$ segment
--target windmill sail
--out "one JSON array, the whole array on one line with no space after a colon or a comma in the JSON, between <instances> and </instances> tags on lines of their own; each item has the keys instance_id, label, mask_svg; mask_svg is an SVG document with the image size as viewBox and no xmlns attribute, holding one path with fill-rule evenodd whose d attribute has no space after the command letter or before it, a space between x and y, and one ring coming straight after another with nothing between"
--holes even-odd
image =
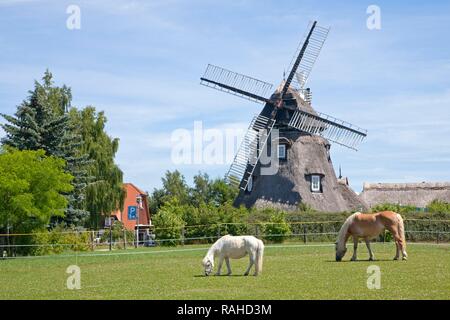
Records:
<instances>
[{"instance_id":1,"label":"windmill sail","mask_svg":"<svg viewBox=\"0 0 450 320\"><path fill-rule=\"evenodd\" d=\"M314 135L318 135L336 143L347 147L356 151L358 145L367 135L367 131L363 129L344 121L340 120L328 115L319 113L316 115L300 110L296 110L293 114L288 125L301 131L309 133Z\"/></svg>"},{"instance_id":2,"label":"windmill sail","mask_svg":"<svg viewBox=\"0 0 450 320\"><path fill-rule=\"evenodd\" d=\"M253 118L244 137L236 155L226 175L226 181L235 187L239 187L240 189L245 190L260 158L265 147L269 136L276 121L261 115L258 115Z\"/></svg>"},{"instance_id":3,"label":"windmill sail","mask_svg":"<svg viewBox=\"0 0 450 320\"><path fill-rule=\"evenodd\" d=\"M320 52L329 32L329 28L318 26L315 21L310 23L307 34L306 34L304 39L299 46L289 67L291 71L291 80L288 76L289 83L288 84L298 90L303 89L308 79L314 64Z\"/></svg>"},{"instance_id":4,"label":"windmill sail","mask_svg":"<svg viewBox=\"0 0 450 320\"><path fill-rule=\"evenodd\" d=\"M316 113L311 105L311 92L305 86L317 58L328 35L329 29L319 26L315 20L309 26L303 42L299 46L289 68L289 73L286 79L273 94L272 90L273 86L269 83L213 65L208 65L200 83L203 85L253 101L265 104L261 113L252 120L236 155L226 175L226 181L233 186L246 190L253 175L274 126L283 128L287 125L294 129L314 135L322 136L328 140L355 150L360 142L367 136L367 131L358 127L324 114ZM284 130L288 132L295 130Z\"/></svg>"},{"instance_id":5,"label":"windmill sail","mask_svg":"<svg viewBox=\"0 0 450 320\"><path fill-rule=\"evenodd\" d=\"M273 85L269 83L250 77L216 66L209 64L201 80L201 84L212 88L245 98L249 100L261 103L268 103L269 99L266 98L267 94L271 92Z\"/></svg>"}]
</instances>

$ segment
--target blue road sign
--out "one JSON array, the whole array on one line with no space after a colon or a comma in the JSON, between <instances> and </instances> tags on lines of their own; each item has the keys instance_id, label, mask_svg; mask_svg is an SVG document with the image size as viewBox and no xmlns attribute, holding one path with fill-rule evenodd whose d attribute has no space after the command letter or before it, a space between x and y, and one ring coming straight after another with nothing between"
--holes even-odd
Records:
<instances>
[{"instance_id":1,"label":"blue road sign","mask_svg":"<svg viewBox=\"0 0 450 320\"><path fill-rule=\"evenodd\" d=\"M136 220L137 206L128 206L128 220Z\"/></svg>"}]
</instances>

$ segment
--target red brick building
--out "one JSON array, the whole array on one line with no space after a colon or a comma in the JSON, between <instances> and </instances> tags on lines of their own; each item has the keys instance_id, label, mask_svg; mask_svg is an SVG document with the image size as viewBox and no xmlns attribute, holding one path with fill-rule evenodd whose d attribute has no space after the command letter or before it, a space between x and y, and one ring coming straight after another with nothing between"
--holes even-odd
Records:
<instances>
[{"instance_id":1,"label":"red brick building","mask_svg":"<svg viewBox=\"0 0 450 320\"><path fill-rule=\"evenodd\" d=\"M124 187L126 191L126 197L124 203L124 207L122 211L116 211L111 215L123 223L126 229L131 230L135 230L135 226L139 223L139 228L145 229L151 226L151 219L147 201L147 194L133 184L131 183L124 183ZM141 205L138 207L137 198L139 195L142 200Z\"/></svg>"}]
</instances>

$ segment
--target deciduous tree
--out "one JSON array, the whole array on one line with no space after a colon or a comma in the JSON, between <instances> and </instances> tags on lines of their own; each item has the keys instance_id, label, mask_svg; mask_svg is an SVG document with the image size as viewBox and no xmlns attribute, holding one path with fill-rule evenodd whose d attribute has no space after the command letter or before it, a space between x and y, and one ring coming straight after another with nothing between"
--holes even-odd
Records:
<instances>
[{"instance_id":1,"label":"deciduous tree","mask_svg":"<svg viewBox=\"0 0 450 320\"><path fill-rule=\"evenodd\" d=\"M34 151L9 149L0 153L0 225L3 230L8 229L16 233L27 232L46 226L49 222L52 216L63 216L68 200L61 194L69 192L73 189L71 182L73 177L69 174L64 172L65 165L64 160L51 156L46 156L44 150Z\"/></svg>"}]
</instances>

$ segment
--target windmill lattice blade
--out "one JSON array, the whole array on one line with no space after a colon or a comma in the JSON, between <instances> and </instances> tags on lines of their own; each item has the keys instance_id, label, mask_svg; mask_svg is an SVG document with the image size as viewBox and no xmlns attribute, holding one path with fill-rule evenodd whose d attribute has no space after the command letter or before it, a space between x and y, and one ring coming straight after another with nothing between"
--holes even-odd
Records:
<instances>
[{"instance_id":1,"label":"windmill lattice blade","mask_svg":"<svg viewBox=\"0 0 450 320\"><path fill-rule=\"evenodd\" d=\"M320 114L316 115L300 110L296 110L293 115L288 125L297 129L314 135L318 135L336 143L342 145L351 149L356 150L359 143L368 135L366 130L353 125L349 123L335 118L325 114Z\"/></svg>"},{"instance_id":2,"label":"windmill lattice blade","mask_svg":"<svg viewBox=\"0 0 450 320\"><path fill-rule=\"evenodd\" d=\"M269 83L265 82L216 66L209 64L201 80L201 84L212 88L245 98L249 100L261 103L266 103L270 101L266 97L271 91L273 85Z\"/></svg>"},{"instance_id":3,"label":"windmill lattice blade","mask_svg":"<svg viewBox=\"0 0 450 320\"><path fill-rule=\"evenodd\" d=\"M291 84L291 86L299 90L303 89L308 79L314 64L320 52L329 32L329 28L322 27L314 24L311 21L307 30L311 30L314 25L314 28L311 33L310 37L308 39L308 33L304 36L304 40L300 44L297 50L289 67L289 71L296 67L296 59L302 54L301 60L297 67L293 78ZM301 51L305 44L305 41L307 41L303 54Z\"/></svg>"},{"instance_id":4,"label":"windmill lattice blade","mask_svg":"<svg viewBox=\"0 0 450 320\"><path fill-rule=\"evenodd\" d=\"M236 155L226 175L226 181L233 186L245 190L247 187L249 179L252 175L265 147L266 143L274 125L275 121L262 115L258 115L253 118L244 137Z\"/></svg>"}]
</instances>

